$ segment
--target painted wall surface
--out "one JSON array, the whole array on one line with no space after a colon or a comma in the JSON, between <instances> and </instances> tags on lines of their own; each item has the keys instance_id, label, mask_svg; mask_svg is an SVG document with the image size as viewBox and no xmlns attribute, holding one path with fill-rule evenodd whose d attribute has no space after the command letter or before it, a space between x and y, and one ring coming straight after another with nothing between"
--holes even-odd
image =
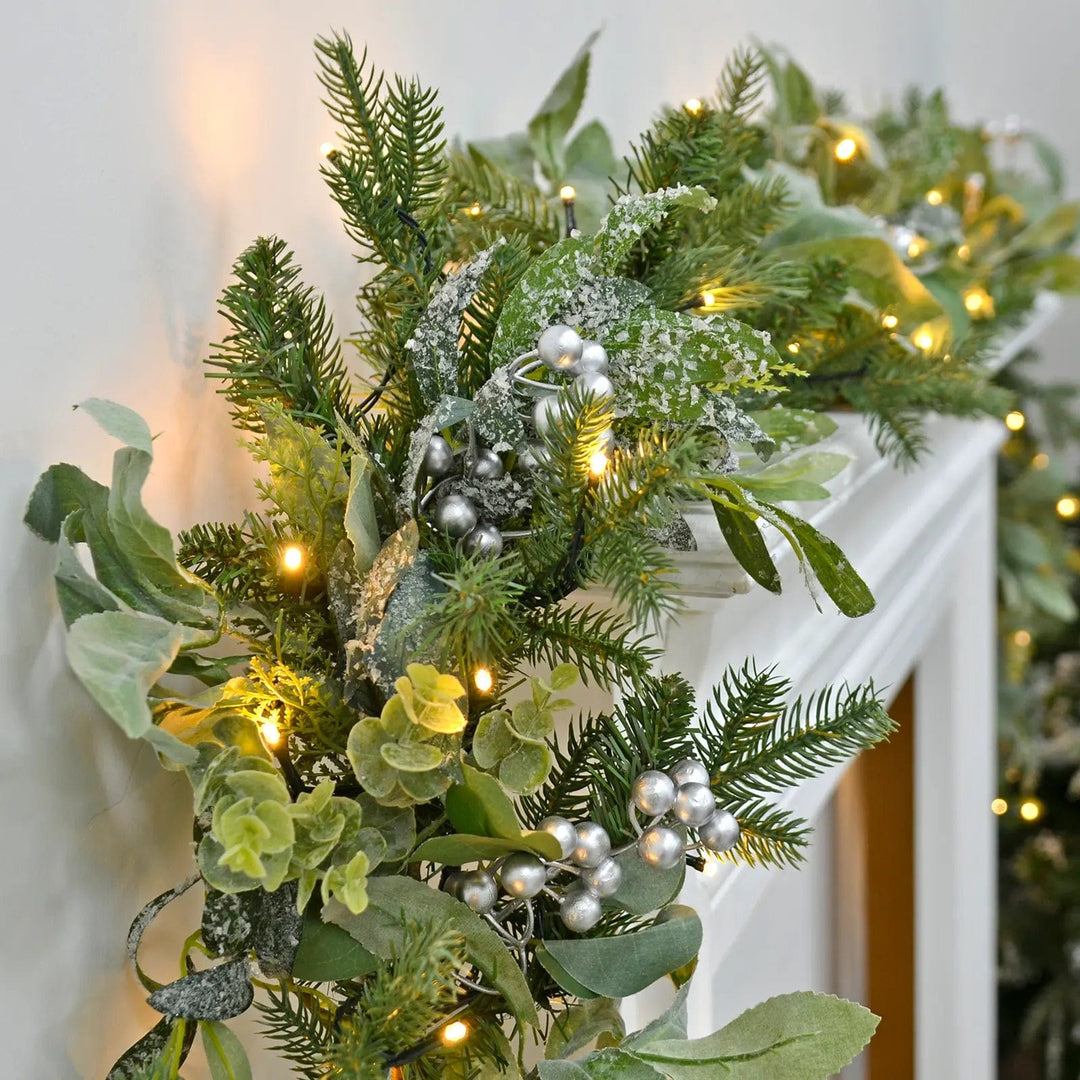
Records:
<instances>
[{"instance_id":1,"label":"painted wall surface","mask_svg":"<svg viewBox=\"0 0 1080 1080\"><path fill-rule=\"evenodd\" d=\"M346 26L387 69L414 72L442 88L448 129L471 138L520 127L586 33L603 24L586 113L603 117L620 144L644 127L659 100L677 101L709 89L727 51L751 37L786 43L814 74L846 88L859 106L910 80L948 83L965 114L1019 112L1066 146L1075 177L1080 175L1080 137L1071 121L1077 94L1075 4L1028 0L1020 27L1015 6L996 0L977 8L959 3L735 2L696 10L637 0L584 4L555 0L536 9L510 3L220 0L112 0L98 4L53 3L10 5L0 51L0 111L5 148L2 267L3 391L0 395L0 672L4 737L0 747L0 809L3 815L0 1026L7 1076L96 1077L154 1018L122 962L127 921L145 900L184 876L188 863L188 792L183 778L161 772L150 753L116 733L67 673L49 577L53 554L20 527L22 507L37 474L53 460L74 461L105 478L113 446L70 405L93 395L119 399L143 412L160 438L147 503L171 527L236 513L248 496L249 467L198 365L220 329L213 308L233 256L257 233L277 232L294 244L309 279L323 287L344 331L353 326L349 303L358 275L317 172L317 146L331 134L318 101L310 42L316 32ZM175 934L196 912L195 901L149 941L148 964L160 978L175 972ZM265 1080L287 1075L283 1066L256 1069Z\"/></svg>"}]
</instances>

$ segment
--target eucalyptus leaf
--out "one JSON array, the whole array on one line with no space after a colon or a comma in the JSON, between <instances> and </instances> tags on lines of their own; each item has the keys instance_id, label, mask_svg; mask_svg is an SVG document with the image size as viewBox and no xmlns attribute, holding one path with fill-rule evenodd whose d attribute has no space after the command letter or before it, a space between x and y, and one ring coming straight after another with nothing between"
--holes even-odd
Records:
<instances>
[{"instance_id":1,"label":"eucalyptus leaf","mask_svg":"<svg viewBox=\"0 0 1080 1080\"><path fill-rule=\"evenodd\" d=\"M638 992L668 973L686 965L696 957L701 944L702 928L697 916L690 908L676 908L672 917L639 930L610 937L550 939L545 942L545 950L570 977L594 993L604 997L621 998Z\"/></svg>"},{"instance_id":2,"label":"eucalyptus leaf","mask_svg":"<svg viewBox=\"0 0 1080 1080\"><path fill-rule=\"evenodd\" d=\"M725 540L738 562L754 581L772 593L782 592L782 579L753 515L728 506L714 498L712 503L715 516Z\"/></svg>"},{"instance_id":3,"label":"eucalyptus leaf","mask_svg":"<svg viewBox=\"0 0 1080 1080\"><path fill-rule=\"evenodd\" d=\"M584 1049L603 1035L612 1036L617 1043L626 1032L618 1001L606 998L596 998L591 1000L572 1004L561 1014L554 1018L545 1046L545 1059L569 1058Z\"/></svg>"},{"instance_id":4,"label":"eucalyptus leaf","mask_svg":"<svg viewBox=\"0 0 1080 1080\"><path fill-rule=\"evenodd\" d=\"M412 861L428 861L443 865L458 866L469 863L490 860L515 851L530 851L549 860L558 860L561 856L561 849L557 839L545 832L526 832L517 838L509 839L476 835L459 834L429 838L412 853Z\"/></svg>"},{"instance_id":5,"label":"eucalyptus leaf","mask_svg":"<svg viewBox=\"0 0 1080 1080\"><path fill-rule=\"evenodd\" d=\"M304 918L299 947L293 964L292 975L296 979L315 982L328 982L358 978L375 970L380 960L344 929L311 915Z\"/></svg>"},{"instance_id":6,"label":"eucalyptus leaf","mask_svg":"<svg viewBox=\"0 0 1080 1080\"><path fill-rule=\"evenodd\" d=\"M243 1046L234 1033L222 1023L213 1021L200 1024L201 1036L212 1080L252 1080L251 1066Z\"/></svg>"},{"instance_id":7,"label":"eucalyptus leaf","mask_svg":"<svg viewBox=\"0 0 1080 1080\"><path fill-rule=\"evenodd\" d=\"M451 822L459 832L516 840L521 837L522 833L513 804L503 787L495 778L466 764L463 768L463 781L450 787L445 796L445 807Z\"/></svg>"},{"instance_id":8,"label":"eucalyptus leaf","mask_svg":"<svg viewBox=\"0 0 1080 1080\"><path fill-rule=\"evenodd\" d=\"M671 869L659 869L648 866L633 848L615 857L622 871L620 885L610 902L634 915L647 915L666 906L676 898L681 890L685 877L685 863L681 862Z\"/></svg>"},{"instance_id":9,"label":"eucalyptus leaf","mask_svg":"<svg viewBox=\"0 0 1080 1080\"><path fill-rule=\"evenodd\" d=\"M536 1026L537 1018L532 995L519 966L499 936L477 915L457 899L404 875L370 877L367 884L369 904L366 910L355 916L335 900L324 907L323 918L343 928L373 954L387 961L404 941L409 921L431 921L462 935L467 958L485 975L488 982L502 994L508 1006L519 1022Z\"/></svg>"}]
</instances>

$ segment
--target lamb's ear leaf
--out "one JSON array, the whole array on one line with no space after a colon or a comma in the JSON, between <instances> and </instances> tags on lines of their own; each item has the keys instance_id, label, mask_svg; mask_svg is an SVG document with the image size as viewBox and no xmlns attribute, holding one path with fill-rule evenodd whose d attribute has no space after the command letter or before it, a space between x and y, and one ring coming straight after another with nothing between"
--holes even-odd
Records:
<instances>
[{"instance_id":1,"label":"lamb's ear leaf","mask_svg":"<svg viewBox=\"0 0 1080 1080\"><path fill-rule=\"evenodd\" d=\"M185 640L187 629L155 616L133 611L106 611L84 615L71 625L66 644L67 657L72 669L94 699L130 737L146 739L165 756L180 764L191 764L196 758L196 751L153 723L147 696L151 688L168 670Z\"/></svg>"},{"instance_id":2,"label":"lamb's ear leaf","mask_svg":"<svg viewBox=\"0 0 1080 1080\"><path fill-rule=\"evenodd\" d=\"M72 464L60 463L49 467L40 477L31 495L24 516L24 523L39 537L53 543L59 540L63 523L71 513L95 502L103 511L107 502L108 488L87 476L82 470ZM70 537L73 542L80 542L83 538L81 532Z\"/></svg>"},{"instance_id":3,"label":"lamb's ear leaf","mask_svg":"<svg viewBox=\"0 0 1080 1080\"><path fill-rule=\"evenodd\" d=\"M91 398L82 402L78 407L90 415L105 432L123 443L148 455L152 455L152 437L148 424L137 412L121 404L105 399Z\"/></svg>"},{"instance_id":4,"label":"lamb's ear leaf","mask_svg":"<svg viewBox=\"0 0 1080 1080\"><path fill-rule=\"evenodd\" d=\"M722 1070L725 1077L741 1080L827 1080L853 1060L869 1042L880 1019L862 1006L825 994L800 992L775 997L750 1009L717 1032L700 1039L661 1039L634 1046L633 1055L651 1064L672 1080L708 1080Z\"/></svg>"}]
</instances>

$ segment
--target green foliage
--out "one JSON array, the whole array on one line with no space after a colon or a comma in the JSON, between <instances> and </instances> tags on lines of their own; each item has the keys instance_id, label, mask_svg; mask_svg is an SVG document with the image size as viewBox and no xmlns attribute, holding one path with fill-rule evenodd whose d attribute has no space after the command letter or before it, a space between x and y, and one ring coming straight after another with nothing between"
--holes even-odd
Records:
<instances>
[{"instance_id":1,"label":"green foliage","mask_svg":"<svg viewBox=\"0 0 1080 1080\"><path fill-rule=\"evenodd\" d=\"M322 298L298 280L301 272L285 242L275 237L261 237L242 253L232 267L234 282L224 289L219 310L231 329L208 361L208 377L224 381L219 391L230 401L234 423L244 431L264 431L263 408L272 404L296 421L312 424L326 432L335 432L337 415L355 422L356 410L352 400L351 380L341 354L341 348Z\"/></svg>"},{"instance_id":2,"label":"green foliage","mask_svg":"<svg viewBox=\"0 0 1080 1080\"><path fill-rule=\"evenodd\" d=\"M333 1039L335 1010L328 1010L322 1000L307 988L295 985L289 986L283 983L278 990L266 990L266 1002L257 997L255 1006L261 1015L262 1034L278 1055L291 1063L294 1072L308 1080L321 1080L325 1075L324 1057Z\"/></svg>"}]
</instances>

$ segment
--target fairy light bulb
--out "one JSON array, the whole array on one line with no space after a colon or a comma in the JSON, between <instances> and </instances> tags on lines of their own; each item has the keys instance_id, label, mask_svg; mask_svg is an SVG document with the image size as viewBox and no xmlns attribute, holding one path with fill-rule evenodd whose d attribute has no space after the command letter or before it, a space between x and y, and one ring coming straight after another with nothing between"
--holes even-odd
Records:
<instances>
[{"instance_id":1,"label":"fairy light bulb","mask_svg":"<svg viewBox=\"0 0 1080 1080\"><path fill-rule=\"evenodd\" d=\"M482 207L478 202L474 202L467 210L467 214L472 217L479 217L482 212Z\"/></svg>"},{"instance_id":2,"label":"fairy light bulb","mask_svg":"<svg viewBox=\"0 0 1080 1080\"><path fill-rule=\"evenodd\" d=\"M1031 467L1035 470L1042 470L1048 467L1050 462L1050 458L1046 453L1040 452L1034 456L1031 463Z\"/></svg>"},{"instance_id":3,"label":"fairy light bulb","mask_svg":"<svg viewBox=\"0 0 1080 1080\"><path fill-rule=\"evenodd\" d=\"M926 242L920 237L916 237L910 241L907 247L907 253L909 258L917 258L925 252L926 248Z\"/></svg>"},{"instance_id":4,"label":"fairy light bulb","mask_svg":"<svg viewBox=\"0 0 1080 1080\"><path fill-rule=\"evenodd\" d=\"M475 670L473 677L473 681L476 689L482 693L488 693L492 688L494 684L494 678L492 672L488 669L484 667L480 667Z\"/></svg>"},{"instance_id":5,"label":"fairy light bulb","mask_svg":"<svg viewBox=\"0 0 1080 1080\"><path fill-rule=\"evenodd\" d=\"M281 736L280 728L273 720L265 720L260 725L260 733L264 742L267 746L272 748L280 742Z\"/></svg>"},{"instance_id":6,"label":"fairy light bulb","mask_svg":"<svg viewBox=\"0 0 1080 1080\"><path fill-rule=\"evenodd\" d=\"M1030 646L1032 641L1031 633L1027 630L1021 629L1014 632L1012 636L1013 643L1020 648L1026 648Z\"/></svg>"},{"instance_id":7,"label":"fairy light bulb","mask_svg":"<svg viewBox=\"0 0 1080 1080\"><path fill-rule=\"evenodd\" d=\"M971 255L971 249L969 244L965 243L958 246L957 251L957 256L962 260L968 260Z\"/></svg>"},{"instance_id":8,"label":"fairy light bulb","mask_svg":"<svg viewBox=\"0 0 1080 1080\"><path fill-rule=\"evenodd\" d=\"M1023 820L1030 823L1035 821L1042 815L1042 806L1036 799L1026 799L1020 803L1019 814Z\"/></svg>"},{"instance_id":9,"label":"fairy light bulb","mask_svg":"<svg viewBox=\"0 0 1080 1080\"><path fill-rule=\"evenodd\" d=\"M710 291L704 291L701 296L701 300L702 306L709 307L713 306L715 299L715 294Z\"/></svg>"},{"instance_id":10,"label":"fairy light bulb","mask_svg":"<svg viewBox=\"0 0 1080 1080\"><path fill-rule=\"evenodd\" d=\"M983 314L988 315L993 315L993 300L989 293L980 285L966 290L963 294L963 302L966 310L973 315Z\"/></svg>"},{"instance_id":11,"label":"fairy light bulb","mask_svg":"<svg viewBox=\"0 0 1080 1080\"><path fill-rule=\"evenodd\" d=\"M991 810L994 815L998 816L1002 816L1008 811L1008 804L1005 799L998 797L991 802Z\"/></svg>"},{"instance_id":12,"label":"fairy light bulb","mask_svg":"<svg viewBox=\"0 0 1080 1080\"><path fill-rule=\"evenodd\" d=\"M590 474L594 477L598 478L602 476L606 470L609 464L609 458L603 449L598 449L590 456L589 468Z\"/></svg>"},{"instance_id":13,"label":"fairy light bulb","mask_svg":"<svg viewBox=\"0 0 1080 1080\"><path fill-rule=\"evenodd\" d=\"M1072 495L1065 495L1058 499L1056 506L1056 511L1059 517L1066 520L1074 520L1080 513L1080 499Z\"/></svg>"},{"instance_id":14,"label":"fairy light bulb","mask_svg":"<svg viewBox=\"0 0 1080 1080\"><path fill-rule=\"evenodd\" d=\"M926 201L933 206L938 206L942 204L944 196L942 192L935 188L933 188L926 192Z\"/></svg>"},{"instance_id":15,"label":"fairy light bulb","mask_svg":"<svg viewBox=\"0 0 1080 1080\"><path fill-rule=\"evenodd\" d=\"M446 1045L455 1045L464 1041L469 1036L469 1028L467 1024L460 1020L455 1020L445 1026L440 1033L441 1040Z\"/></svg>"},{"instance_id":16,"label":"fairy light bulb","mask_svg":"<svg viewBox=\"0 0 1080 1080\"><path fill-rule=\"evenodd\" d=\"M896 328L900 322L896 314L888 313L882 316L881 323L884 328L891 330Z\"/></svg>"},{"instance_id":17,"label":"fairy light bulb","mask_svg":"<svg viewBox=\"0 0 1080 1080\"><path fill-rule=\"evenodd\" d=\"M800 351L800 345L797 341L789 342L786 348L788 352L793 355L797 355Z\"/></svg>"},{"instance_id":18,"label":"fairy light bulb","mask_svg":"<svg viewBox=\"0 0 1080 1080\"><path fill-rule=\"evenodd\" d=\"M1026 423L1026 418L1024 414L1017 409L1008 413L1004 420L1005 425L1010 432L1018 432L1022 430Z\"/></svg>"},{"instance_id":19,"label":"fairy light bulb","mask_svg":"<svg viewBox=\"0 0 1080 1080\"><path fill-rule=\"evenodd\" d=\"M338 150L334 143L328 141L321 143L319 150L320 155L326 159L331 159L337 154Z\"/></svg>"},{"instance_id":20,"label":"fairy light bulb","mask_svg":"<svg viewBox=\"0 0 1080 1080\"><path fill-rule=\"evenodd\" d=\"M834 151L834 155L837 161L844 163L853 159L857 152L858 148L855 140L849 137L845 137L835 144Z\"/></svg>"},{"instance_id":21,"label":"fairy light bulb","mask_svg":"<svg viewBox=\"0 0 1080 1080\"><path fill-rule=\"evenodd\" d=\"M928 329L923 329L916 332L913 336L912 340L917 347L924 352L928 352L933 348L934 342L933 334Z\"/></svg>"},{"instance_id":22,"label":"fairy light bulb","mask_svg":"<svg viewBox=\"0 0 1080 1080\"><path fill-rule=\"evenodd\" d=\"M689 115L694 116L699 115L703 108L703 104L700 99L694 98L690 98L684 102L684 109Z\"/></svg>"},{"instance_id":23,"label":"fairy light bulb","mask_svg":"<svg viewBox=\"0 0 1080 1080\"><path fill-rule=\"evenodd\" d=\"M282 567L289 572L296 572L303 566L304 560L304 551L299 545L291 544L284 548L281 558Z\"/></svg>"},{"instance_id":24,"label":"fairy light bulb","mask_svg":"<svg viewBox=\"0 0 1080 1080\"><path fill-rule=\"evenodd\" d=\"M564 185L559 192L560 199L564 202L572 202L576 197L576 189L571 185Z\"/></svg>"}]
</instances>

